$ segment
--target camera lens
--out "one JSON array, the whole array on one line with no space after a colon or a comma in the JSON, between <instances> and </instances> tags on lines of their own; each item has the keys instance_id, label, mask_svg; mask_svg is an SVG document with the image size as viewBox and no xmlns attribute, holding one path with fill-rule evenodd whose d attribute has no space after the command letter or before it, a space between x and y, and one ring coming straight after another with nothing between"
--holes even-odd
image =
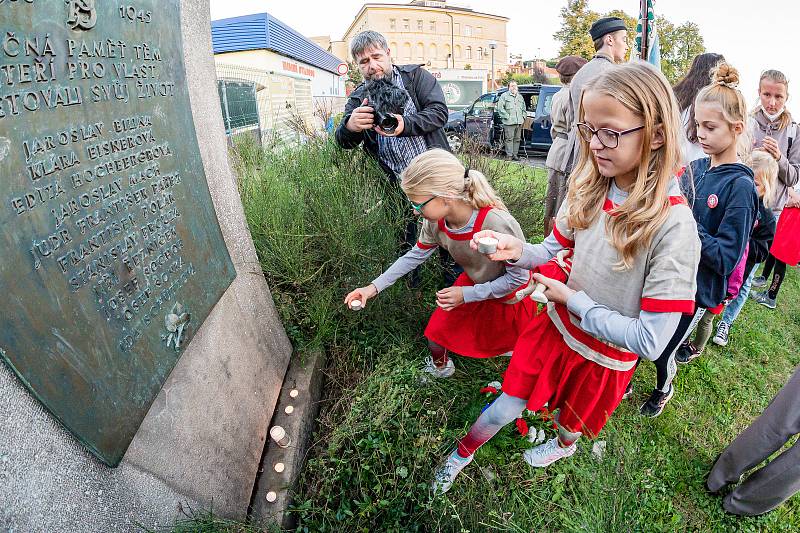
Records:
<instances>
[{"instance_id":1,"label":"camera lens","mask_svg":"<svg viewBox=\"0 0 800 533\"><path fill-rule=\"evenodd\" d=\"M398 125L398 120L392 115L386 115L381 118L379 125L381 128L383 130L390 133L393 132Z\"/></svg>"}]
</instances>

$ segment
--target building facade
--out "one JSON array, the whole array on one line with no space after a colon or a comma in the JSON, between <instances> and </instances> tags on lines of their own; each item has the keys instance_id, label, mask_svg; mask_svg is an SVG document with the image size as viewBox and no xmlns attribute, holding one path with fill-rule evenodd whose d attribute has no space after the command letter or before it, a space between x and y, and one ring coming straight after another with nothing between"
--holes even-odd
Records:
<instances>
[{"instance_id":1,"label":"building facade","mask_svg":"<svg viewBox=\"0 0 800 533\"><path fill-rule=\"evenodd\" d=\"M349 48L352 38L360 32L368 29L380 32L386 37L393 59L399 64L418 63L434 69L470 69L491 71L493 54L494 59L495 77L500 77L508 65L508 52L506 26L509 18L501 16L478 12L468 8L450 5L445 1L415 0L406 5L371 3L364 4L340 41L331 41L329 37L312 37L315 42L338 57L346 57L350 60ZM492 55L492 43L495 47Z\"/></svg>"},{"instance_id":2,"label":"building facade","mask_svg":"<svg viewBox=\"0 0 800 533\"><path fill-rule=\"evenodd\" d=\"M212 21L211 26L213 50L216 64L237 65L269 72L307 78L311 81L312 93L315 98L326 97L345 97L345 72L339 70L344 60L328 52L276 18L266 13L260 13L251 15Z\"/></svg>"}]
</instances>

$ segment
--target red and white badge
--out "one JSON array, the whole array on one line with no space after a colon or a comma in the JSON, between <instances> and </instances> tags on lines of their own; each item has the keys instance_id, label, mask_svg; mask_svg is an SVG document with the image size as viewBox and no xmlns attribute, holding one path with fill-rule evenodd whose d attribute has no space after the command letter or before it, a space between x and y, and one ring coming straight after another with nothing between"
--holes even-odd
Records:
<instances>
[{"instance_id":1,"label":"red and white badge","mask_svg":"<svg viewBox=\"0 0 800 533\"><path fill-rule=\"evenodd\" d=\"M717 195L713 194L711 194L708 198L707 200L707 204L709 208L713 209L717 206L719 201Z\"/></svg>"}]
</instances>

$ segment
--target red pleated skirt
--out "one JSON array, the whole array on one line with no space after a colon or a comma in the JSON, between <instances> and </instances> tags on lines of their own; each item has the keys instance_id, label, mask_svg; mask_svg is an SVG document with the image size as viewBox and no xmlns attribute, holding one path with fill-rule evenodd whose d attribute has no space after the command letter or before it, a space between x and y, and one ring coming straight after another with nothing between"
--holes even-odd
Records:
<instances>
[{"instance_id":1,"label":"red pleated skirt","mask_svg":"<svg viewBox=\"0 0 800 533\"><path fill-rule=\"evenodd\" d=\"M498 356L512 351L519 336L536 314L536 303L526 296L518 303L508 304L498 299L463 304L449 311L438 308L434 311L428 323L424 334L429 339L458 355L475 358L485 358ZM471 286L475 283L463 272L453 286Z\"/></svg>"},{"instance_id":2,"label":"red pleated skirt","mask_svg":"<svg viewBox=\"0 0 800 533\"><path fill-rule=\"evenodd\" d=\"M771 247L770 252L775 258L791 266L796 266L800 260L800 208L795 207L791 208L786 208L782 211L777 224L775 236Z\"/></svg>"},{"instance_id":3,"label":"red pleated skirt","mask_svg":"<svg viewBox=\"0 0 800 533\"><path fill-rule=\"evenodd\" d=\"M580 432L592 439L598 434L621 401L626 388L634 373L635 367L627 371L612 370L587 359L567 346L561 334L546 313L541 313L532 320L517 342L502 385L503 392L519 398L527 399L527 409L538 411L547 403L550 410L559 409L558 423L570 432Z\"/></svg>"}]
</instances>

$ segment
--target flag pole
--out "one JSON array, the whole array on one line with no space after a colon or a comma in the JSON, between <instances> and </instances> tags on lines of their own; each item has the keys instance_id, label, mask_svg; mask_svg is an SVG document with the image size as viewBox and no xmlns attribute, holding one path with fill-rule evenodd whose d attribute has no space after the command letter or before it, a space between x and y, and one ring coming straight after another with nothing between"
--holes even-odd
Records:
<instances>
[{"instance_id":1,"label":"flag pole","mask_svg":"<svg viewBox=\"0 0 800 533\"><path fill-rule=\"evenodd\" d=\"M640 8L641 36L640 58L646 62L648 58L648 13L647 0L640 0Z\"/></svg>"}]
</instances>

